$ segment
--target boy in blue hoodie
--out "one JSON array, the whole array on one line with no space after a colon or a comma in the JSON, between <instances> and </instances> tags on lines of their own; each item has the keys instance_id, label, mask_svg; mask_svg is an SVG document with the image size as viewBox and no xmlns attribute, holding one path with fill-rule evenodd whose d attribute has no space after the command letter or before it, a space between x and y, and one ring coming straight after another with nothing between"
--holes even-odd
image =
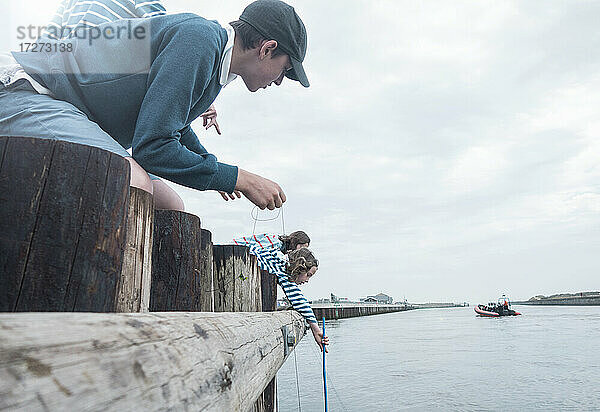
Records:
<instances>
[{"instance_id":1,"label":"boy in blue hoodie","mask_svg":"<svg viewBox=\"0 0 600 412\"><path fill-rule=\"evenodd\" d=\"M5 62L0 77L0 135L28 136L61 139L97 146L123 155L131 163L132 185L154 193L156 207L183 210L183 201L156 176L199 190L216 190L230 195L242 193L258 207L272 209L281 206L286 199L282 189L274 182L236 167L222 163L204 149L190 126L191 122L206 112L222 88L239 75L251 92L273 84L280 85L285 76L309 86L302 64L306 50L306 30L292 7L278 0L259 0L249 5L237 21L226 27L192 14L165 15L146 19L121 20L86 26L67 40L59 40L55 47L41 52L13 52L14 61ZM125 150L131 146L132 156Z\"/></svg>"}]
</instances>

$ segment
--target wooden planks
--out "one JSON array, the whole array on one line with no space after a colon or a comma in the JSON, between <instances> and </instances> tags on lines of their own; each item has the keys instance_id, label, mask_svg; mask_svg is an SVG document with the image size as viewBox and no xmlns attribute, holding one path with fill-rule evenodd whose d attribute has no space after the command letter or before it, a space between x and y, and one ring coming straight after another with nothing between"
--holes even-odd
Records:
<instances>
[{"instance_id":1,"label":"wooden planks","mask_svg":"<svg viewBox=\"0 0 600 412\"><path fill-rule=\"evenodd\" d=\"M117 298L115 302L115 312L147 312L149 307L151 279L152 240L154 221L153 197L151 193L131 186L127 223L125 248L121 275L117 285Z\"/></svg>"},{"instance_id":2,"label":"wooden planks","mask_svg":"<svg viewBox=\"0 0 600 412\"><path fill-rule=\"evenodd\" d=\"M54 140L12 137L2 139L4 145L0 175L0 189L2 196L0 257L0 287L3 291L2 310L11 311L111 311L114 307L116 285L122 265L129 183L129 163L118 155L93 147Z\"/></svg>"},{"instance_id":3,"label":"wooden planks","mask_svg":"<svg viewBox=\"0 0 600 412\"><path fill-rule=\"evenodd\" d=\"M304 335L304 322L298 313L288 311L271 313L139 313L133 314L63 313L34 313L0 314L0 330L4 330L0 344L0 408L19 411L40 410L146 410L150 411L176 409L219 411L245 411L251 408L285 360L282 328L299 337Z\"/></svg>"}]
</instances>

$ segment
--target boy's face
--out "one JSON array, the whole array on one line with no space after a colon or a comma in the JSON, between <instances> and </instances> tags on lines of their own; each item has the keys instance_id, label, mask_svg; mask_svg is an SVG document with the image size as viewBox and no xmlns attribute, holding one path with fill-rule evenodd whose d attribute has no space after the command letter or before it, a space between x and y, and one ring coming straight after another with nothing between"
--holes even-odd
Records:
<instances>
[{"instance_id":1,"label":"boy's face","mask_svg":"<svg viewBox=\"0 0 600 412\"><path fill-rule=\"evenodd\" d=\"M272 57L273 52L277 46L276 40L270 40L264 42L260 47L256 49L256 57L245 76L241 76L249 91L254 92L261 88L266 88L273 84L280 85L285 76L285 72L291 68L291 62L288 55L284 54Z\"/></svg>"}]
</instances>

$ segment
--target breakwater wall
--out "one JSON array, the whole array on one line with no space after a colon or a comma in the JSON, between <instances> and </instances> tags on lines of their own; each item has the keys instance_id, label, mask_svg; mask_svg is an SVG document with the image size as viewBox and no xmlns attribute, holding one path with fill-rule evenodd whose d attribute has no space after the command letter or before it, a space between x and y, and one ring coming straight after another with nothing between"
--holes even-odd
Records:
<instances>
[{"instance_id":1,"label":"breakwater wall","mask_svg":"<svg viewBox=\"0 0 600 412\"><path fill-rule=\"evenodd\" d=\"M543 299L523 301L514 302L514 304L525 305L552 305L575 306L600 306L600 296L595 297L586 297L570 298L548 299Z\"/></svg>"},{"instance_id":2,"label":"breakwater wall","mask_svg":"<svg viewBox=\"0 0 600 412\"><path fill-rule=\"evenodd\" d=\"M563 293L546 296L540 295L535 296L526 301L513 302L514 304L529 305L554 305L577 306L596 306L600 305L600 291L589 291L587 292L567 293Z\"/></svg>"},{"instance_id":3,"label":"breakwater wall","mask_svg":"<svg viewBox=\"0 0 600 412\"><path fill-rule=\"evenodd\" d=\"M448 303L440 302L442 303L437 303L433 302L435 303L411 303L410 305L417 309L439 308L450 308L463 307L467 307L470 305L467 303Z\"/></svg>"},{"instance_id":4,"label":"breakwater wall","mask_svg":"<svg viewBox=\"0 0 600 412\"><path fill-rule=\"evenodd\" d=\"M415 309L409 305L397 305L375 304L313 304L312 307L317 319L324 317L327 319L340 319L389 313L405 311Z\"/></svg>"}]
</instances>

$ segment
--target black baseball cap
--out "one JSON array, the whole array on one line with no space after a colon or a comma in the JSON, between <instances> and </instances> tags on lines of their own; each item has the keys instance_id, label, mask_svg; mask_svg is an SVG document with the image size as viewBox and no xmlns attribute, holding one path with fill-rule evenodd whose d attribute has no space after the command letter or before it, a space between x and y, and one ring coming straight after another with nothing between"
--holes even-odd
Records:
<instances>
[{"instance_id":1,"label":"black baseball cap","mask_svg":"<svg viewBox=\"0 0 600 412\"><path fill-rule=\"evenodd\" d=\"M245 22L258 31L261 35L270 40L276 40L279 46L290 57L292 68L286 72L286 77L298 81L305 87L309 87L310 84L308 80L302 64L306 54L307 42L307 38L306 29L302 21L295 11L293 7L279 0L257 0L246 7L242 13L239 19Z\"/></svg>"}]
</instances>

